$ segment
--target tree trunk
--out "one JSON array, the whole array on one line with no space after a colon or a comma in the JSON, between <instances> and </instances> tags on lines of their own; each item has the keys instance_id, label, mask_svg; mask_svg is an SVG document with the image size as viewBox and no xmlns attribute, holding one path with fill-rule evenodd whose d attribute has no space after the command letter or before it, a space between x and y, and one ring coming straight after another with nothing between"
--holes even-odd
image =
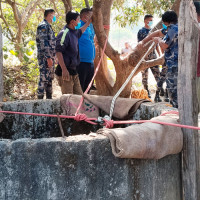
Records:
<instances>
[{"instance_id":1,"label":"tree trunk","mask_svg":"<svg viewBox=\"0 0 200 200\"><path fill-rule=\"evenodd\" d=\"M105 53L112 61L115 67L116 75L116 80L113 87L110 82L107 71L108 71L107 66L103 63L96 78L95 77L98 93L98 94L103 95L108 95L113 96L119 89L126 80L129 75L143 56L151 44L151 43L147 44L142 50L137 45L129 56L122 60L119 53L113 49L108 41ZM102 1L93 1L93 12L94 16L93 21L95 31L100 47L103 48L108 34L108 30L104 30L104 25L110 25L110 12L113 0L106 0ZM120 96L125 97L130 97L132 83L132 79L123 91ZM134 75L135 75L142 70L155 65L156 60L155 62L152 62L144 63L139 68ZM97 59L95 61L95 65L96 65L100 56L100 50L97 50L97 56L96 54ZM158 64L163 64L163 60L160 58Z\"/></svg>"},{"instance_id":2,"label":"tree trunk","mask_svg":"<svg viewBox=\"0 0 200 200\"><path fill-rule=\"evenodd\" d=\"M196 80L196 75L197 73L196 68L198 59L199 37L199 31L198 24L195 14L195 9L192 0L182 0L180 9L179 26L179 51L178 92L178 103L179 107L180 119L181 123L184 124L194 126L198 126L198 105L197 101ZM182 154L182 166L183 196L185 200L200 200L200 160L199 156L200 152L199 139L199 135L197 130L183 129L184 140L184 144Z\"/></svg>"},{"instance_id":3,"label":"tree trunk","mask_svg":"<svg viewBox=\"0 0 200 200\"><path fill-rule=\"evenodd\" d=\"M18 53L18 57L20 61L21 63L23 59L22 45L23 47L22 38L22 30L23 32L21 23L19 24L18 25L18 32L16 37L15 48Z\"/></svg>"},{"instance_id":4,"label":"tree trunk","mask_svg":"<svg viewBox=\"0 0 200 200\"><path fill-rule=\"evenodd\" d=\"M67 13L67 12L72 10L72 7L71 0L62 0L63 3L65 8L65 13Z\"/></svg>"},{"instance_id":5,"label":"tree trunk","mask_svg":"<svg viewBox=\"0 0 200 200\"><path fill-rule=\"evenodd\" d=\"M0 101L4 100L3 99L4 92L3 85L3 56L2 45L3 47L2 38L2 29L0 24Z\"/></svg>"}]
</instances>

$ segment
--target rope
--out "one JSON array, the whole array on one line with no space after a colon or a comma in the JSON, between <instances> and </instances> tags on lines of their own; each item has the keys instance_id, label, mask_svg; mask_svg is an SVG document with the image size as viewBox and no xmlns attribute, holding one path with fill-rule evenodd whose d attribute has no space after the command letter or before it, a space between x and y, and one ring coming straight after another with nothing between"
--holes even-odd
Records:
<instances>
[{"instance_id":1,"label":"rope","mask_svg":"<svg viewBox=\"0 0 200 200\"><path fill-rule=\"evenodd\" d=\"M110 30L110 25L103 25L105 30Z\"/></svg>"},{"instance_id":2,"label":"rope","mask_svg":"<svg viewBox=\"0 0 200 200\"><path fill-rule=\"evenodd\" d=\"M164 116L168 114L174 114L179 115L179 112L177 111L169 111L164 113L163 113L159 116Z\"/></svg>"},{"instance_id":3,"label":"rope","mask_svg":"<svg viewBox=\"0 0 200 200\"><path fill-rule=\"evenodd\" d=\"M116 124L137 124L144 123L148 122L153 123L170 126L174 126L175 127L191 129L196 130L200 130L200 127L191 126L187 125L176 124L163 122L159 121L151 120L132 120L120 121L108 120L104 118L101 119L105 122L102 125L106 127L107 128L111 128ZM84 114L80 114L76 116L57 115L48 114L30 113L21 112L5 111L0 111L0 113L15 114L25 115L40 116L62 118L66 118L73 119L79 121L83 121L83 120L91 124L96 125L99 123L95 123L98 121L96 118L86 118L88 117ZM162 116L168 114L178 114L178 112L174 111L170 111L160 115ZM92 122L92 121L96 121L96 122Z\"/></svg>"},{"instance_id":4,"label":"rope","mask_svg":"<svg viewBox=\"0 0 200 200\"><path fill-rule=\"evenodd\" d=\"M85 119L86 122L94 125L97 125L97 123L91 121L95 121L98 119L94 118L87 118L88 117L84 114L79 114L76 116L72 116L60 115L48 114L32 113L21 112L7 111L0 111L0 113L14 114L25 115L38 116L49 117L62 118L73 119L77 121L81 121ZM86 117L86 118L84 117L82 116L85 115Z\"/></svg>"},{"instance_id":5,"label":"rope","mask_svg":"<svg viewBox=\"0 0 200 200\"><path fill-rule=\"evenodd\" d=\"M98 71L100 67L101 62L103 58L103 57L106 47L108 41L108 37L107 37L105 42L101 57L97 66L95 70L95 71L94 75L87 88L85 92L83 93L86 94L87 94L91 87L93 83L94 79L95 78ZM84 99L83 95L80 101L79 105L76 111L75 116L77 115L82 105Z\"/></svg>"},{"instance_id":6,"label":"rope","mask_svg":"<svg viewBox=\"0 0 200 200\"><path fill-rule=\"evenodd\" d=\"M153 42L147 51L138 63L134 69L128 77L124 83L113 98L111 103L110 112L110 118L112 118L112 116L115 104L116 99L117 99L128 83L131 79L134 74L139 67L142 62L148 54L152 47L154 46L155 42Z\"/></svg>"}]
</instances>

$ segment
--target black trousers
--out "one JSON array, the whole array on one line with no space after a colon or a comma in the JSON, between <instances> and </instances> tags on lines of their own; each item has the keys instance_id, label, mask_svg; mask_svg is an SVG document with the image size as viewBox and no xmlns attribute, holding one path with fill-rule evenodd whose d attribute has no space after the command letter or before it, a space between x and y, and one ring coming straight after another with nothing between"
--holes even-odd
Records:
<instances>
[{"instance_id":1,"label":"black trousers","mask_svg":"<svg viewBox=\"0 0 200 200\"><path fill-rule=\"evenodd\" d=\"M83 91L84 93L87 88L89 84L93 77L94 73L94 64L92 63L81 62L77 68L77 69L79 76L80 83Z\"/></svg>"}]
</instances>

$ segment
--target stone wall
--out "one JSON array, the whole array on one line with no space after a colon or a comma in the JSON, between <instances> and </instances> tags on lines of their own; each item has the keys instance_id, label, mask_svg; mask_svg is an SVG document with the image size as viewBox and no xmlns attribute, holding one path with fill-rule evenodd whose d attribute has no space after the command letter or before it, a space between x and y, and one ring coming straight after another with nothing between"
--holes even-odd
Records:
<instances>
[{"instance_id":1,"label":"stone wall","mask_svg":"<svg viewBox=\"0 0 200 200\"><path fill-rule=\"evenodd\" d=\"M20 115L6 114L5 113L6 117L2 123L0 123L0 138L8 139L31 138L57 137L61 136L60 130L57 118L43 117L34 116L26 115ZM56 100L31 100L23 101L7 102L3 103L2 110L33 113L49 114L53 114L62 113L60 106L60 101L55 99ZM176 110L170 107L165 107L166 103L159 103L155 104L151 103L143 103L137 111L133 117L133 119L139 120L140 119L151 119L152 117L160 115L163 112L170 110ZM67 120L67 119L61 122L66 136L72 135L83 134L87 134L91 131L96 131L101 126L93 126L85 122L77 122L73 120Z\"/></svg>"},{"instance_id":2,"label":"stone wall","mask_svg":"<svg viewBox=\"0 0 200 200\"><path fill-rule=\"evenodd\" d=\"M9 140L4 140L0 141L0 200L15 200L17 199L24 200L95 200L181 200L181 160L180 155L176 155L168 156L160 160L147 160L125 159L115 158L112 154L109 140L103 136L92 137L84 135L79 136L71 136L66 139L58 138L36 139L21 139L13 141Z\"/></svg>"},{"instance_id":3,"label":"stone wall","mask_svg":"<svg viewBox=\"0 0 200 200\"><path fill-rule=\"evenodd\" d=\"M111 149L109 140L105 137L101 135L94 137L83 134L98 128L85 123L75 122L71 120L66 120L62 123L66 134L71 132L81 134L78 136L72 136L65 138L57 137L61 135L56 118L38 117L6 114L6 117L0 125L0 164L0 200L14 200L18 199L23 200L181 200L181 159L180 155L171 155L159 160L120 159L113 156ZM61 113L59 100L41 100L39 101L31 101L7 102L3 104L3 110L22 111L40 113L48 113L52 114ZM133 119L148 119L170 109L163 104L158 104L144 103L134 115Z\"/></svg>"},{"instance_id":4,"label":"stone wall","mask_svg":"<svg viewBox=\"0 0 200 200\"><path fill-rule=\"evenodd\" d=\"M25 115L11 114L6 114L5 113L6 117L0 125L0 138L8 139L31 138L57 137L61 137L61 134L57 118L46 117L36 116ZM7 102L3 103L2 110L10 111L23 112L33 113L48 114L53 114L62 113L60 106L60 101L55 99L56 100L31 100L23 101ZM77 122L73 120L65 119L67 120L62 121L62 125L66 136L70 135L83 134L88 133L91 131L95 131L97 127L92 126L85 122Z\"/></svg>"}]
</instances>

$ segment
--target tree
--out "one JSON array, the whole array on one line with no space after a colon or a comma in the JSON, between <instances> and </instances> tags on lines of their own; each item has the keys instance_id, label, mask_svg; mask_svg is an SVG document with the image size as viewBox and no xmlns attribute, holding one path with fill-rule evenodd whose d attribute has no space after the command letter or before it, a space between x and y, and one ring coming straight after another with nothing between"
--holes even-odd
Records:
<instances>
[{"instance_id":1,"label":"tree","mask_svg":"<svg viewBox=\"0 0 200 200\"><path fill-rule=\"evenodd\" d=\"M22 9L18 8L23 6L19 3L16 3L16 1L6 0L8 1L4 2L1 0L0 2L0 6L1 18L3 21L7 30L7 35L6 35L10 40L10 41L14 42L16 50L18 51L19 57L21 60L22 56L21 52L22 42L22 38L23 32L29 20L29 19L35 10L36 6L40 3L41 0L37 0L29 1L28 2L24 9ZM9 25L10 20L8 15L4 14L2 6L3 3L5 3L11 7L14 17L15 21L17 25L17 30L15 33ZM10 9L6 7L6 11Z\"/></svg>"},{"instance_id":2,"label":"tree","mask_svg":"<svg viewBox=\"0 0 200 200\"><path fill-rule=\"evenodd\" d=\"M104 61L102 64L100 71L97 76L95 80L97 86L98 94L104 95L108 95L113 96L119 89L125 81L130 73L135 67L139 61L143 56L151 44L153 42L149 42L145 47L141 49L137 46L135 47L133 51L129 56L124 59L120 59L120 54L112 48L108 41L105 53L112 61L115 67L116 75L116 80L114 86L111 85L109 79L107 75L107 68ZM95 17L93 18L93 22L99 45L102 49L104 45L109 32L108 30L104 30L104 25L110 25L110 13L111 7L113 3L113 0L93 0L93 13ZM143 62L134 75L135 76L139 71L143 70L152 66L163 64L164 60L162 57L157 59ZM128 97L130 96L132 81L129 81L129 83L121 94L122 97ZM175 1L173 9L177 11L180 4L180 0ZM100 51L98 47L95 63L97 63L99 60L101 49Z\"/></svg>"},{"instance_id":3,"label":"tree","mask_svg":"<svg viewBox=\"0 0 200 200\"><path fill-rule=\"evenodd\" d=\"M8 0L6 1L0 0L0 18L3 22L2 24L3 34L14 44L17 51L12 51L16 56L23 57L24 50L30 40L35 40L36 27L43 18L44 9L47 7L53 7L57 13L57 21L53 28L57 34L65 23L65 13L70 10L80 11L80 9L87 6L88 7L92 5L92 0L52 0L48 1L44 0ZM130 16L130 12L135 16L143 15L142 8L144 11L144 4L147 10L154 10L151 12L156 12L157 8L165 8L171 6L174 0L168 1L158 0L160 1L152 0L150 5L147 0L139 0L135 1L138 8L139 9L131 10L132 8L127 2L127 0L97 0L93 2L94 18L94 26L99 44L99 48L97 48L97 54L95 62L97 62L102 50L106 38L109 34L109 30L103 28L103 25L110 25L110 13L112 8L119 9L123 6L124 16L118 20L123 27L122 20L126 22L134 23L138 20L137 16L133 19L126 16ZM106 50L106 54L114 63L117 76L113 87L111 83L112 81L107 66L107 57L104 55L104 60L100 70L96 78L97 87L99 94L106 95L113 95L120 87L134 67L139 59L143 56L145 51L150 45L150 43L140 51L136 46L133 53L128 58L121 60L119 53L113 49L109 43L108 44ZM121 95L125 97L128 97L130 93L131 81L130 81L127 87ZM136 73L149 66L156 63L153 61L149 61L140 66L139 70ZM152 7L153 2L156 6ZM160 64L161 59L157 62Z\"/></svg>"}]
</instances>

